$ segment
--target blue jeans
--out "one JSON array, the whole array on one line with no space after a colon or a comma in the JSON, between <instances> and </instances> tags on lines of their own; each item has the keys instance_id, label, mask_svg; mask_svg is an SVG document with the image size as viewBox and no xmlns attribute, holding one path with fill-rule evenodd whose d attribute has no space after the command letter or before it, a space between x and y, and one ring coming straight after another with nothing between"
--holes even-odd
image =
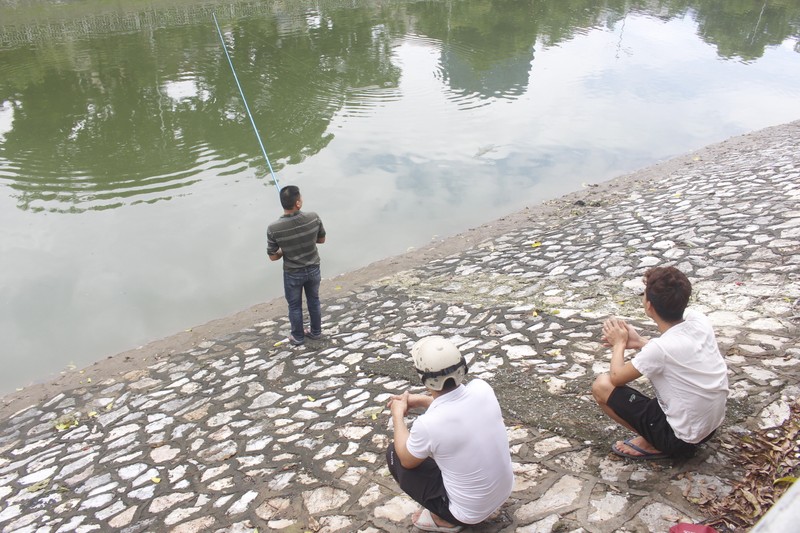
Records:
<instances>
[{"instance_id":1,"label":"blue jeans","mask_svg":"<svg viewBox=\"0 0 800 533\"><path fill-rule=\"evenodd\" d=\"M285 297L288 303L292 336L298 341L304 341L302 294L305 292L310 320L310 333L315 334L321 334L321 309L319 295L321 276L319 264L301 269L292 271L284 271L284 281Z\"/></svg>"}]
</instances>

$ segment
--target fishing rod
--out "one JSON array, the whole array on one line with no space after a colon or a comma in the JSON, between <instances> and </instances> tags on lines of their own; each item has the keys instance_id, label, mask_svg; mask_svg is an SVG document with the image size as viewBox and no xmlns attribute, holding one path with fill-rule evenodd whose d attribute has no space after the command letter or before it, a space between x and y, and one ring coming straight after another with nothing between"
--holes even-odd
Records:
<instances>
[{"instance_id":1,"label":"fishing rod","mask_svg":"<svg viewBox=\"0 0 800 533\"><path fill-rule=\"evenodd\" d=\"M256 136L264 158L266 162L276 188L280 198L280 186L277 178L275 174L256 125L252 115L234 67L214 12L211 13L224 51L237 86L244 104L245 109L249 118Z\"/></svg>"}]
</instances>

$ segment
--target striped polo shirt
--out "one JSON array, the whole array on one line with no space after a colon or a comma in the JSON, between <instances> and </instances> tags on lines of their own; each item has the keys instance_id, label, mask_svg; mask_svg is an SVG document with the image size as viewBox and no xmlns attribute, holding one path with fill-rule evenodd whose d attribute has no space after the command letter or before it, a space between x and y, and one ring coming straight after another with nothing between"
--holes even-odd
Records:
<instances>
[{"instance_id":1,"label":"striped polo shirt","mask_svg":"<svg viewBox=\"0 0 800 533\"><path fill-rule=\"evenodd\" d=\"M298 211L289 215L284 215L268 226L267 235L268 244L267 251L269 255L275 254L279 248L283 251L283 267L285 271L296 270L315 265L319 265L320 259L317 248L317 239L325 237L326 233L321 220L316 213Z\"/></svg>"}]
</instances>

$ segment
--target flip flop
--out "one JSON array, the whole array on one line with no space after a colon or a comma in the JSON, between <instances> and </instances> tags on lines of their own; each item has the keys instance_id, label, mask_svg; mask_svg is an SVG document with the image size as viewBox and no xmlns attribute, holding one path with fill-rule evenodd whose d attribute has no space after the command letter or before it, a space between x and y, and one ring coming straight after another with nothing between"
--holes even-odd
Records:
<instances>
[{"instance_id":1,"label":"flip flop","mask_svg":"<svg viewBox=\"0 0 800 533\"><path fill-rule=\"evenodd\" d=\"M635 455L619 450L615 444L611 446L611 451L618 456L633 460L650 460L665 459L669 457L667 454L660 452L649 452L632 443L633 438L626 439L628 440L623 441L625 445L640 453L642 455Z\"/></svg>"},{"instance_id":2,"label":"flip flop","mask_svg":"<svg viewBox=\"0 0 800 533\"><path fill-rule=\"evenodd\" d=\"M415 527L423 531L449 533L458 533L464 527L459 525L453 526L443 526L437 525L428 509L424 509L418 518L413 524Z\"/></svg>"}]
</instances>

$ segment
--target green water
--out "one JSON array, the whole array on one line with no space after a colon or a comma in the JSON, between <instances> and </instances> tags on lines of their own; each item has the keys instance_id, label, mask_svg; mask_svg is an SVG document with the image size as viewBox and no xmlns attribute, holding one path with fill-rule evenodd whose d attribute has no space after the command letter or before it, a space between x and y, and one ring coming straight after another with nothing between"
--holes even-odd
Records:
<instances>
[{"instance_id":1,"label":"green water","mask_svg":"<svg viewBox=\"0 0 800 533\"><path fill-rule=\"evenodd\" d=\"M0 0L0 333L3 372L0 393L246 307L282 294L280 267L265 258L265 227L280 214L275 189L210 16L216 12L234 65L279 182L300 185L307 209L320 212L330 236L322 251L324 277L334 276L562 194L737 134L800 118L800 2L702 1L436 1L136 2L76 1L68 3Z\"/></svg>"}]
</instances>

